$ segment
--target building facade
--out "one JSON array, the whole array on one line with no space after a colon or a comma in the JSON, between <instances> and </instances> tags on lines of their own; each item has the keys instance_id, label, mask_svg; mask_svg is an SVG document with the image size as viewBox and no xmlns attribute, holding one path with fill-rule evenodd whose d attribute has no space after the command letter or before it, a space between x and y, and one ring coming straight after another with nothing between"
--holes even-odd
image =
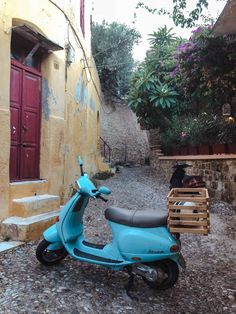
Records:
<instances>
[{"instance_id":1,"label":"building facade","mask_svg":"<svg viewBox=\"0 0 236 314\"><path fill-rule=\"evenodd\" d=\"M99 141L100 137L100 111L101 97L100 86L94 62L91 55L91 17L92 7L90 0L33 0L1 0L0 5L0 40L1 44L0 55L1 64L0 91L0 208L1 233L13 238L31 238L30 234L36 230L37 217L33 219L34 227L30 224L30 218L40 215L42 220L56 216L51 213L68 199L69 189L79 174L77 159L79 153L84 160L86 171L91 174L108 169L100 157ZM19 221L24 227L24 232L19 231Z\"/></svg>"}]
</instances>

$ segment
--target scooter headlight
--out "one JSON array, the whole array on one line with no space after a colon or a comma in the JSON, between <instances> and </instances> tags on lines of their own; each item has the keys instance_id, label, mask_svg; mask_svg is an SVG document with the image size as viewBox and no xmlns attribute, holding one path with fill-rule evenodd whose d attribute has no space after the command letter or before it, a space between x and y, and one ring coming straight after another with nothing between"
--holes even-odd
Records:
<instances>
[{"instance_id":1,"label":"scooter headlight","mask_svg":"<svg viewBox=\"0 0 236 314\"><path fill-rule=\"evenodd\" d=\"M78 181L75 181L75 187L78 191L79 189L80 191L81 187Z\"/></svg>"}]
</instances>

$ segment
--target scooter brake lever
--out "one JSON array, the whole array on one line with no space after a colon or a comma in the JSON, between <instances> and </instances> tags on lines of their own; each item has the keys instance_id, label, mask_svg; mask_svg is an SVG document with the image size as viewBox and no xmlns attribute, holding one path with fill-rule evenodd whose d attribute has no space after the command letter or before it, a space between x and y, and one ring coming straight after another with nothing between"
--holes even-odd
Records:
<instances>
[{"instance_id":1,"label":"scooter brake lever","mask_svg":"<svg viewBox=\"0 0 236 314\"><path fill-rule=\"evenodd\" d=\"M109 201L100 195L96 198L98 198L104 201L104 202L108 202Z\"/></svg>"}]
</instances>

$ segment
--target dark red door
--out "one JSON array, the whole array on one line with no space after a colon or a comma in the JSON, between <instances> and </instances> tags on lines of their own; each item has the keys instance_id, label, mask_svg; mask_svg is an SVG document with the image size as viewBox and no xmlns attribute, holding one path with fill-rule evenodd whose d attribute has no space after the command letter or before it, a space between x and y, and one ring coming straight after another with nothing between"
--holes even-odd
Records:
<instances>
[{"instance_id":1,"label":"dark red door","mask_svg":"<svg viewBox=\"0 0 236 314\"><path fill-rule=\"evenodd\" d=\"M10 166L10 177L11 181L35 179L39 179L39 155L40 133L41 105L41 78L40 73L32 69L32 70L15 61L12 61L11 72L10 97L11 123L11 143Z\"/></svg>"}]
</instances>

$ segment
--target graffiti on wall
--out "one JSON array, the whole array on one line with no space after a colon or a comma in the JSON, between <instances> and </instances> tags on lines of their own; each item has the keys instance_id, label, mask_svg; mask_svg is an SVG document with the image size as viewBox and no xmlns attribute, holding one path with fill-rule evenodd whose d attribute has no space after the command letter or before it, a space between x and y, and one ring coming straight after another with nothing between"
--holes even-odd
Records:
<instances>
[{"instance_id":1,"label":"graffiti on wall","mask_svg":"<svg viewBox=\"0 0 236 314\"><path fill-rule=\"evenodd\" d=\"M83 80L82 75L81 75L79 80L76 86L75 97L76 102L81 104L83 108L86 108L87 104L88 96L88 89Z\"/></svg>"},{"instance_id":2,"label":"graffiti on wall","mask_svg":"<svg viewBox=\"0 0 236 314\"><path fill-rule=\"evenodd\" d=\"M95 102L92 96L89 98L89 93L87 85L84 82L81 74L80 78L76 86L75 95L75 100L76 102L81 104L84 109L87 107L88 103L89 103L89 106L92 111L95 112L96 106ZM89 101L87 100L89 99Z\"/></svg>"},{"instance_id":3,"label":"graffiti on wall","mask_svg":"<svg viewBox=\"0 0 236 314\"><path fill-rule=\"evenodd\" d=\"M92 96L90 99L90 108L94 113L95 111L96 105L94 100Z\"/></svg>"},{"instance_id":4,"label":"graffiti on wall","mask_svg":"<svg viewBox=\"0 0 236 314\"><path fill-rule=\"evenodd\" d=\"M48 121L49 120L50 112L51 112L50 105L58 105L58 102L56 97L52 89L49 85L48 80L47 78L43 78L42 81L42 108L44 119Z\"/></svg>"}]
</instances>

